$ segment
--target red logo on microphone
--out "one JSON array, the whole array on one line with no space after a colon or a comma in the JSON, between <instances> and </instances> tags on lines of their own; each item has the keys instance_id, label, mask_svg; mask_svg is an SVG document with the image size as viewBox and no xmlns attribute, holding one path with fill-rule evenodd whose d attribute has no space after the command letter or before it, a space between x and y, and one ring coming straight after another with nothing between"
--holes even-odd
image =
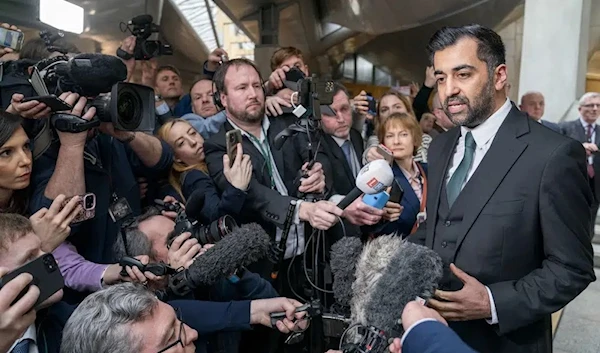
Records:
<instances>
[{"instance_id":1,"label":"red logo on microphone","mask_svg":"<svg viewBox=\"0 0 600 353\"><path fill-rule=\"evenodd\" d=\"M384 187L383 183L380 182L374 177L366 183L369 187L375 190L380 190Z\"/></svg>"}]
</instances>

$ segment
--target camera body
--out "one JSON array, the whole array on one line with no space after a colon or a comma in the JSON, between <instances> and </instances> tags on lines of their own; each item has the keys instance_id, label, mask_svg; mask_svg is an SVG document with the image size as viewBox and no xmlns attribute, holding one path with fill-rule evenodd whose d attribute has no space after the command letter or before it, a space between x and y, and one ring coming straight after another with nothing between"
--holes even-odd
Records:
<instances>
[{"instance_id":1,"label":"camera body","mask_svg":"<svg viewBox=\"0 0 600 353\"><path fill-rule=\"evenodd\" d=\"M160 27L153 23L153 18L149 15L142 15L134 18L128 24L132 26L130 29L131 33L136 37L136 44L133 55L136 60L149 60L158 56L169 55L173 55L173 51L170 45L162 42L159 40L147 40L151 35L160 31Z\"/></svg>"},{"instance_id":2,"label":"camera body","mask_svg":"<svg viewBox=\"0 0 600 353\"><path fill-rule=\"evenodd\" d=\"M234 230L238 228L238 225L232 217L228 215L223 216L208 225L204 225L197 221L192 220L186 215L185 210L180 210L176 216L174 230L168 235L167 242L169 248L176 237L186 232L190 232L193 238L197 239L199 244L203 246L207 244L213 244L219 241L223 238L228 235Z\"/></svg>"},{"instance_id":3,"label":"camera body","mask_svg":"<svg viewBox=\"0 0 600 353\"><path fill-rule=\"evenodd\" d=\"M320 120L320 114L315 110L316 106L325 105L329 105L333 103L334 92L335 92L334 82L335 81L316 77L314 74L313 77L301 79L298 83L299 90L298 95L300 104L307 108L309 112L312 112L312 119Z\"/></svg>"},{"instance_id":4,"label":"camera body","mask_svg":"<svg viewBox=\"0 0 600 353\"><path fill-rule=\"evenodd\" d=\"M110 93L97 96L89 105L96 108L96 116L102 122L112 122L115 129L125 131L140 131L148 133L153 133L155 127L154 104L154 90L149 87L141 85L123 82L119 82L112 87Z\"/></svg>"}]
</instances>

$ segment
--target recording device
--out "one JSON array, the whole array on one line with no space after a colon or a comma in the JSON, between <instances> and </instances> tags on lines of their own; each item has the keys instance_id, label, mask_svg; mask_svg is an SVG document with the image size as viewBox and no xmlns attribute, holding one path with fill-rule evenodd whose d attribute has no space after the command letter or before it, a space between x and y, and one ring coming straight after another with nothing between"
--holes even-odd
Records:
<instances>
[{"instance_id":1,"label":"recording device","mask_svg":"<svg viewBox=\"0 0 600 353\"><path fill-rule=\"evenodd\" d=\"M45 254L32 261L16 269L0 278L0 288L13 279L22 273L28 273L32 275L33 279L28 286L21 291L11 305L15 304L19 300L26 294L30 286L34 285L39 288L40 294L33 308L39 309L42 303L64 287L64 281L54 257L52 254Z\"/></svg>"},{"instance_id":2,"label":"recording device","mask_svg":"<svg viewBox=\"0 0 600 353\"><path fill-rule=\"evenodd\" d=\"M389 201L392 202L396 203L400 203L403 197L404 191L402 187L400 185L397 180L394 180L390 194Z\"/></svg>"},{"instance_id":3,"label":"recording device","mask_svg":"<svg viewBox=\"0 0 600 353\"><path fill-rule=\"evenodd\" d=\"M160 207L161 211L174 212L179 213L182 209L181 205L177 202L166 202L162 200L158 199L155 199L154 202L156 205Z\"/></svg>"},{"instance_id":4,"label":"recording device","mask_svg":"<svg viewBox=\"0 0 600 353\"><path fill-rule=\"evenodd\" d=\"M363 203L372 207L379 209L383 209L388 201L390 196L387 191L384 190L376 194L365 194L362 199Z\"/></svg>"},{"instance_id":5,"label":"recording device","mask_svg":"<svg viewBox=\"0 0 600 353\"><path fill-rule=\"evenodd\" d=\"M73 109L73 107L59 98L54 95L49 95L45 96L41 96L27 97L22 100L22 103L33 101L37 101L44 104L51 109L51 112L64 111L69 111Z\"/></svg>"},{"instance_id":6,"label":"recording device","mask_svg":"<svg viewBox=\"0 0 600 353\"><path fill-rule=\"evenodd\" d=\"M52 53L54 52L58 52L65 55L69 52L66 49L55 45L55 42L59 39L64 38L64 32L59 30L57 31L44 30L39 33L40 38L43 40L48 51Z\"/></svg>"},{"instance_id":7,"label":"recording device","mask_svg":"<svg viewBox=\"0 0 600 353\"><path fill-rule=\"evenodd\" d=\"M362 352L385 353L390 339L396 337L401 337L403 330L399 321L404 307L408 302L418 299L427 300L432 297L442 277L443 266L441 258L434 251L423 246L404 241L399 237L392 235L379 237L367 243L362 252L356 267L356 279L352 285L351 316L352 325L345 334L342 343L343 353L357 353Z\"/></svg>"},{"instance_id":8,"label":"recording device","mask_svg":"<svg viewBox=\"0 0 600 353\"><path fill-rule=\"evenodd\" d=\"M393 162L394 161L393 152L390 150L385 146L381 144L380 144L376 146L376 148L377 152L382 156L384 160L385 160L391 165Z\"/></svg>"},{"instance_id":9,"label":"recording device","mask_svg":"<svg viewBox=\"0 0 600 353\"><path fill-rule=\"evenodd\" d=\"M377 115L377 103L375 98L369 93L367 93L368 107L368 113L373 116Z\"/></svg>"},{"instance_id":10,"label":"recording device","mask_svg":"<svg viewBox=\"0 0 600 353\"><path fill-rule=\"evenodd\" d=\"M125 60L133 58L136 60L149 60L155 57L167 55L173 55L173 51L171 47L168 43L164 43L159 40L147 40L152 34L160 32L160 26L153 23L153 17L149 14L136 16L127 23L120 23L120 28L122 32L129 31L132 35L136 37L136 44L134 50L134 54L132 55L119 48L117 51L117 56Z\"/></svg>"},{"instance_id":11,"label":"recording device","mask_svg":"<svg viewBox=\"0 0 600 353\"><path fill-rule=\"evenodd\" d=\"M259 260L268 255L271 247L271 240L265 231L256 223L242 225L231 232L231 236L225 237L202 255L197 257L188 269L179 272L170 278L167 292L182 296L201 286L211 286L223 277L237 276L238 270Z\"/></svg>"},{"instance_id":12,"label":"recording device","mask_svg":"<svg viewBox=\"0 0 600 353\"><path fill-rule=\"evenodd\" d=\"M142 273L147 272L152 273L157 276L162 276L175 274L178 272L166 264L162 263L149 263L145 265L139 260L135 258L126 256L119 261L119 265L122 267L120 273L121 276L125 277L129 276L126 270L126 266L132 267L137 267Z\"/></svg>"},{"instance_id":13,"label":"recording device","mask_svg":"<svg viewBox=\"0 0 600 353\"><path fill-rule=\"evenodd\" d=\"M220 241L237 229L238 225L232 217L228 215L223 216L208 225L203 225L198 222L204 203L204 193L200 190L193 192L189 199L185 209L179 209L175 222L174 230L168 235L167 240L168 247L170 247L175 238L186 232L190 232L193 238L197 239L200 245L214 244Z\"/></svg>"},{"instance_id":14,"label":"recording device","mask_svg":"<svg viewBox=\"0 0 600 353\"><path fill-rule=\"evenodd\" d=\"M364 193L367 194L375 194L384 190L391 185L394 179L393 171L388 163L383 160L374 160L363 167L358 174L356 180L356 186L347 194L345 198L340 201L337 206L343 210Z\"/></svg>"},{"instance_id":15,"label":"recording device","mask_svg":"<svg viewBox=\"0 0 600 353\"><path fill-rule=\"evenodd\" d=\"M13 49L15 51L20 51L23 45L24 41L24 35L22 32L2 27L0 27L0 45L1 47Z\"/></svg>"},{"instance_id":16,"label":"recording device","mask_svg":"<svg viewBox=\"0 0 600 353\"><path fill-rule=\"evenodd\" d=\"M226 144L227 154L229 158L229 167L232 167L236 157L237 153L237 144L242 142L242 138L241 131L237 129L233 129L226 133Z\"/></svg>"},{"instance_id":17,"label":"recording device","mask_svg":"<svg viewBox=\"0 0 600 353\"><path fill-rule=\"evenodd\" d=\"M95 193L87 193L87 194L76 196L72 196L74 197L80 197L80 201L77 203L81 206L81 210L75 217L71 222L71 224L79 223L93 218L95 217L96 197ZM65 199L61 205L61 209L65 207L73 197Z\"/></svg>"}]
</instances>

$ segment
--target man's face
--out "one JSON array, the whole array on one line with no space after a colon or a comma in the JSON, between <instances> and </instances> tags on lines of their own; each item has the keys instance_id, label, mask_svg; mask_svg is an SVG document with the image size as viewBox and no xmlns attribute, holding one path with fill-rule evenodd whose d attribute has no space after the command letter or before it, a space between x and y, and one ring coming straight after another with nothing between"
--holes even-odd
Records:
<instances>
[{"instance_id":1,"label":"man's face","mask_svg":"<svg viewBox=\"0 0 600 353\"><path fill-rule=\"evenodd\" d=\"M424 113L426 114L423 114L419 123L421 128L424 133L429 134L433 128L434 124L434 123L436 119L434 115L429 113Z\"/></svg>"},{"instance_id":2,"label":"man's face","mask_svg":"<svg viewBox=\"0 0 600 353\"><path fill-rule=\"evenodd\" d=\"M453 45L435 53L434 58L435 73L438 84L438 94L444 110L448 117L454 124L469 127L475 127L487 119L493 112L495 108L495 91L503 90L506 79L505 65L501 65L496 68L492 77L488 73L487 64L477 57L478 42L470 38L463 38Z\"/></svg>"},{"instance_id":3,"label":"man's face","mask_svg":"<svg viewBox=\"0 0 600 353\"><path fill-rule=\"evenodd\" d=\"M592 97L587 99L586 99L584 103L579 107L579 111L582 117L586 122L591 124L596 122L600 113L600 97Z\"/></svg>"},{"instance_id":4,"label":"man's face","mask_svg":"<svg viewBox=\"0 0 600 353\"><path fill-rule=\"evenodd\" d=\"M303 72L305 76L309 77L309 72L308 67L304 62L302 58L296 56L292 56L283 61L279 67L280 68L284 66L289 66L287 67L291 68L295 67L299 69Z\"/></svg>"},{"instance_id":5,"label":"man's face","mask_svg":"<svg viewBox=\"0 0 600 353\"><path fill-rule=\"evenodd\" d=\"M348 139L350 129L352 125L352 113L349 99L345 92L341 91L334 95L333 102L330 106L336 113L336 116L329 116L322 113L322 122L323 130L328 134L343 139Z\"/></svg>"},{"instance_id":6,"label":"man's face","mask_svg":"<svg viewBox=\"0 0 600 353\"><path fill-rule=\"evenodd\" d=\"M242 65L238 66L230 66L225 76L225 82L226 92L221 92L221 100L230 118L239 121L249 123L258 122L263 119L265 112L265 98L261 80L258 74L254 68L248 65Z\"/></svg>"},{"instance_id":7,"label":"man's face","mask_svg":"<svg viewBox=\"0 0 600 353\"><path fill-rule=\"evenodd\" d=\"M39 237L35 233L31 232L15 239L17 240L9 242L0 251L0 267L5 267L10 272L22 266L27 263L36 259L45 254L41 249L41 242ZM42 303L41 307L46 307L59 301L62 297L64 291L60 290Z\"/></svg>"},{"instance_id":8,"label":"man's face","mask_svg":"<svg viewBox=\"0 0 600 353\"><path fill-rule=\"evenodd\" d=\"M433 98L433 114L435 115L436 119L435 123L443 128L443 129L448 130L455 126L453 122L449 119L444 110L439 100L439 96L437 93Z\"/></svg>"},{"instance_id":9,"label":"man's face","mask_svg":"<svg viewBox=\"0 0 600 353\"><path fill-rule=\"evenodd\" d=\"M531 117L536 120L540 120L544 114L544 110L545 104L543 95L539 93L532 93L527 95L522 98L522 103L520 106L520 110L524 111Z\"/></svg>"},{"instance_id":10,"label":"man's face","mask_svg":"<svg viewBox=\"0 0 600 353\"><path fill-rule=\"evenodd\" d=\"M212 87L212 82L208 80L201 80L194 85L191 89L190 94L192 102L192 109L194 113L202 117L206 118L214 115L217 113L217 109L213 102Z\"/></svg>"},{"instance_id":11,"label":"man's face","mask_svg":"<svg viewBox=\"0 0 600 353\"><path fill-rule=\"evenodd\" d=\"M142 321L133 324L131 328L131 337L141 337L142 346L141 353L155 353L164 349L177 342L174 346L164 352L167 353L195 353L195 347L194 343L198 337L197 331L184 324L182 325L173 308L166 304L159 301L157 307L152 311L152 315L148 316Z\"/></svg>"},{"instance_id":12,"label":"man's face","mask_svg":"<svg viewBox=\"0 0 600 353\"><path fill-rule=\"evenodd\" d=\"M168 99L180 98L183 94L182 86L179 75L172 71L168 70L164 70L157 74L156 81L156 90L159 95L163 98Z\"/></svg>"},{"instance_id":13,"label":"man's face","mask_svg":"<svg viewBox=\"0 0 600 353\"><path fill-rule=\"evenodd\" d=\"M168 256L167 239L168 235L174 228L175 222L169 218L162 215L159 215L148 218L139 224L139 230L147 236L151 243L154 254L153 262L161 262L168 263Z\"/></svg>"}]
</instances>

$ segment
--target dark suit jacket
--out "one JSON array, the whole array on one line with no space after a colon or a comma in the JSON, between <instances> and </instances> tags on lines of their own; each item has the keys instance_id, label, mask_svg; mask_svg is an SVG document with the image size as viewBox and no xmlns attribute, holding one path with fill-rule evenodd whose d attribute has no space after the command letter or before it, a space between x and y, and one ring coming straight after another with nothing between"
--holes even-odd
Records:
<instances>
[{"instance_id":1,"label":"dark suit jacket","mask_svg":"<svg viewBox=\"0 0 600 353\"><path fill-rule=\"evenodd\" d=\"M551 352L551 326L550 315L570 302L594 280L593 255L589 230L592 220L589 212L593 198L587 179L584 150L581 144L541 126L513 107L498 131L489 150L454 204L464 210L464 216L455 228L458 235L451 262L490 288L496 306L499 324L491 326L483 320L449 323L465 342L478 351L515 353L524 352ZM429 191L427 209L426 245L432 249L436 243L436 231L442 232L453 223L438 218L438 209L448 167L460 135L460 128L456 127L434 139L429 150ZM462 282L450 274L446 264L442 289L455 291L463 287Z\"/></svg>"},{"instance_id":2,"label":"dark suit jacket","mask_svg":"<svg viewBox=\"0 0 600 353\"><path fill-rule=\"evenodd\" d=\"M402 353L421 353L425 352L432 353L477 353L460 339L456 333L446 326L439 322L435 321L426 321L415 326L408 334L405 338L402 347Z\"/></svg>"},{"instance_id":3,"label":"dark suit jacket","mask_svg":"<svg viewBox=\"0 0 600 353\"><path fill-rule=\"evenodd\" d=\"M586 132L579 118L572 121L562 123L560 126L561 132L565 135L574 139L582 143L587 142L587 137ZM600 177L594 177L595 194L596 200L600 200ZM600 158L597 154L594 159L593 167L596 175L600 175ZM594 143L600 147L600 129L597 124L595 130L595 139ZM586 155L585 160L587 166L587 157Z\"/></svg>"},{"instance_id":4,"label":"dark suit jacket","mask_svg":"<svg viewBox=\"0 0 600 353\"><path fill-rule=\"evenodd\" d=\"M348 194L356 185L355 178L352 173L351 168L347 161L344 153L342 149L330 135L324 134L323 139L323 144L324 150L330 162L333 175L332 185L334 193L342 195ZM360 166L362 167L362 156L364 152L364 143L361 135L359 131L352 128L350 131L350 140L353 146Z\"/></svg>"},{"instance_id":5,"label":"dark suit jacket","mask_svg":"<svg viewBox=\"0 0 600 353\"><path fill-rule=\"evenodd\" d=\"M562 133L560 128L558 124L544 120L542 119L541 123L542 125L547 127L558 133Z\"/></svg>"}]
</instances>

